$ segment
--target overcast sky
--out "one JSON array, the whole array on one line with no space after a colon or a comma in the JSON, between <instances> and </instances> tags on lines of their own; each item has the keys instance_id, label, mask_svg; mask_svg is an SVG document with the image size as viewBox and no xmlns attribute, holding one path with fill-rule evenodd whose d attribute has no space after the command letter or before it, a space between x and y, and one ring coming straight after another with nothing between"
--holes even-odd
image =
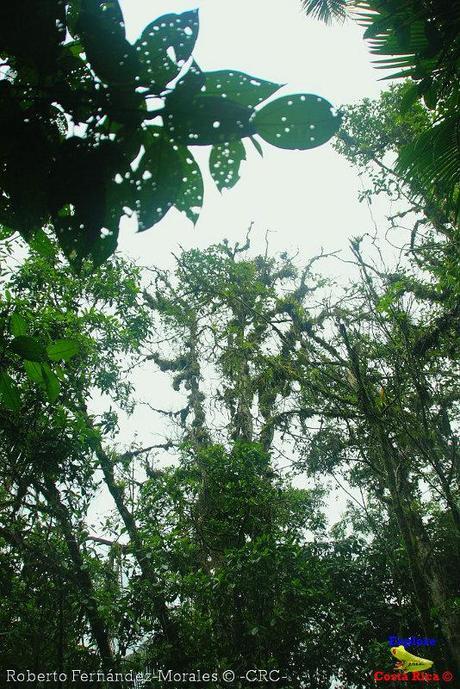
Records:
<instances>
[{"instance_id":1,"label":"overcast sky","mask_svg":"<svg viewBox=\"0 0 460 689\"><path fill-rule=\"evenodd\" d=\"M186 248L208 246L225 238L235 241L243 239L250 222L254 222L254 249L263 249L265 232L269 229L271 251L299 252L299 261L306 260L322 248L328 250L347 249L348 237L362 234L372 227L368 208L358 202L360 182L356 172L328 144L309 151L285 151L265 144L263 159L249 149L248 161L243 164L240 180L234 189L220 194L208 174L205 175L204 210L195 228L184 216L174 209L155 228L138 235L133 222L124 221L119 248L143 265L172 266L171 252L177 253L179 244ZM300 0L204 0L192 2L188 0L121 0L129 39L134 41L146 25L161 14L182 11L198 7L200 11L200 31L194 55L202 69L237 69L252 75L287 85L278 93L315 93L327 99L335 106L357 102L363 98L377 96L382 87L378 72L372 68L360 27L353 23L329 27L304 16L300 8ZM172 392L168 377L151 367L134 375L138 398L166 408L180 408L177 396ZM122 444L127 444L134 436L147 445L159 440L156 434L164 432L161 419L156 419L142 406L129 418L123 418L120 437ZM204 169L209 151L200 147L195 152ZM98 507L108 504L103 498Z\"/></svg>"},{"instance_id":2,"label":"overcast sky","mask_svg":"<svg viewBox=\"0 0 460 689\"><path fill-rule=\"evenodd\" d=\"M359 180L346 161L334 152L330 144L308 151L287 151L265 144L263 160L249 144L247 162L243 163L241 179L234 189L220 194L207 173L205 180L204 210L195 228L184 216L174 209L154 229L137 235L133 223L125 222L119 247L146 263L169 264L171 250L176 250L179 243L188 248L192 246L204 247L223 238L240 239L251 221L255 223L255 237L261 243L266 229L271 229L272 250L299 250L307 257L324 245L328 249L346 247L348 236L362 233L369 229L369 211L357 199ZM300 7L300 0L204 0L192 2L185 0L122 0L129 40L135 40L146 25L159 15L199 7L200 31L194 56L204 70L232 68L286 85L276 96L286 93L314 93L322 96L336 106L378 95L382 82L378 82L379 72L372 68L360 28L354 23L329 27L304 16ZM197 156L206 170L209 150L195 146Z\"/></svg>"}]
</instances>

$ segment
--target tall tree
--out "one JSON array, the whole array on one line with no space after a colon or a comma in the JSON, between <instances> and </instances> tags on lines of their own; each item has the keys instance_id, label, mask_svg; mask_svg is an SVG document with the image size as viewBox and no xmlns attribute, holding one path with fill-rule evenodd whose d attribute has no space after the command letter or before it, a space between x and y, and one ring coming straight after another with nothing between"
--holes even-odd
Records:
<instances>
[{"instance_id":1,"label":"tall tree","mask_svg":"<svg viewBox=\"0 0 460 689\"><path fill-rule=\"evenodd\" d=\"M286 686L302 686L307 676L310 686L326 689L334 677L366 687L369 670L389 656L384 638L395 630L404 611L410 616L402 574L404 562L389 568L382 540L368 550L365 534L347 535L347 526L328 537L321 508L323 490L294 486L279 463L283 459L279 433L292 429L297 412L288 405L298 383L289 363L292 314L299 314L296 297L318 291L310 267L299 274L290 259L246 258L245 245L232 247L225 243L205 251L180 255L175 276L156 271L156 284L142 294L139 270L116 258L94 273L84 266L80 277L65 268L58 254L44 258L34 253L9 280L9 322L27 324L29 339L45 348L73 332L79 351L62 363L36 361L33 370L11 346L15 334L4 332L8 371L18 390L19 413L3 405L1 446L4 489L2 494L0 548L4 571L2 657L15 669L22 643L28 643L27 656L38 670L51 661L66 671L79 659L90 668L138 669L144 664L185 672L200 668L232 669L240 674L256 667L279 671ZM139 362L173 374L173 388L179 392L178 408L155 411L176 422L163 443L124 450L117 446L117 420L113 410L96 417L87 406L96 389L117 404L130 408L129 386L121 371ZM115 507L99 531L91 529L88 512L102 486ZM66 388L51 402L43 373L48 367ZM49 631L47 646L29 618L43 605L42 629ZM155 463L155 453L170 450L177 464L168 468ZM21 586L22 571L35 592L31 597ZM57 592L60 616L50 614ZM115 349L124 353L123 360L114 358ZM203 380L219 380L215 388ZM68 627L61 620L69 612Z\"/></svg>"},{"instance_id":2,"label":"tall tree","mask_svg":"<svg viewBox=\"0 0 460 689\"><path fill-rule=\"evenodd\" d=\"M320 286L311 278L311 264L300 275L289 261L277 265L262 256L252 261L235 259L241 251L224 245L211 252L211 260L199 252L190 252L179 259L180 270L186 275L186 312L203 324L201 346L208 350L208 362L215 359L226 384L215 393L221 404L222 422L234 438L256 439L271 448L277 430L305 440L309 467L314 472L315 463L324 470L345 469L345 476L388 510L389 522L397 528L407 564L407 573L422 632L443 637L438 659L440 666L458 665L458 616L455 602L458 592L456 578L451 575L459 558L458 480L456 363L446 373L444 361L450 350L442 347L442 337L436 347L426 346L433 328L424 324L437 316L431 302L426 301L418 265L396 266L392 272L362 256L360 240L351 244L361 280L333 304L328 300L312 301ZM174 289L174 307L168 299L168 280L160 275L156 305L165 309L166 316L176 318L180 298ZM187 371L201 375L190 357L177 361L157 361L162 367L177 370L177 381L187 380ZM439 566L440 548L451 548L449 569ZM430 508L421 496L427 481L432 502ZM447 526L446 542L437 545L437 534ZM317 432L308 429L307 419L319 419ZM406 300L407 291L417 294L416 284L420 286L420 297ZM291 279L291 287L278 292L277 285ZM433 510L438 494L442 499L442 510ZM213 324L206 327L204 313L212 314ZM188 342L191 335L180 331L178 340Z\"/></svg>"}]
</instances>

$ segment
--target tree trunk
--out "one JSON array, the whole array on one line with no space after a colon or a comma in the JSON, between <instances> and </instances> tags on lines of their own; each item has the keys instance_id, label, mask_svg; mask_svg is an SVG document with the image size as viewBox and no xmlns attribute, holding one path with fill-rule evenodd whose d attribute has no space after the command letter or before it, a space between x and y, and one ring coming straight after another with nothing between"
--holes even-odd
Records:
<instances>
[{"instance_id":1,"label":"tree trunk","mask_svg":"<svg viewBox=\"0 0 460 689\"><path fill-rule=\"evenodd\" d=\"M402 476L403 461L390 439L381 413L374 400L372 389L366 383L357 353L351 344L345 326L341 325L339 329L348 352L353 372L357 382L358 403L365 417L371 434L380 453L386 484L391 496L391 503L397 520L408 559L415 600L423 625L433 630L432 609L436 610L442 633L448 647L452 666L443 668L452 671L460 677L460 628L458 616L451 609L451 601L442 571L432 558L432 548L421 518L410 505L410 487Z\"/></svg>"},{"instance_id":2,"label":"tree trunk","mask_svg":"<svg viewBox=\"0 0 460 689\"><path fill-rule=\"evenodd\" d=\"M99 613L93 583L82 556L78 542L74 533L72 522L67 509L61 500L59 492L53 481L44 476L45 488L39 488L45 495L62 530L75 571L75 580L82 594L82 600L88 619L93 637L95 641L101 658L102 666L105 671L114 670L115 663L108 634L104 622Z\"/></svg>"},{"instance_id":3,"label":"tree trunk","mask_svg":"<svg viewBox=\"0 0 460 689\"><path fill-rule=\"evenodd\" d=\"M151 565L133 516L126 505L122 491L116 482L111 459L105 452L102 446L99 442L95 450L109 491L112 496L129 536L134 555L140 568L143 578L150 582L155 588L160 588L160 583L156 573ZM158 592L152 595L153 606L163 632L172 649L177 671L187 666L187 658L177 626L171 616L162 593Z\"/></svg>"}]
</instances>

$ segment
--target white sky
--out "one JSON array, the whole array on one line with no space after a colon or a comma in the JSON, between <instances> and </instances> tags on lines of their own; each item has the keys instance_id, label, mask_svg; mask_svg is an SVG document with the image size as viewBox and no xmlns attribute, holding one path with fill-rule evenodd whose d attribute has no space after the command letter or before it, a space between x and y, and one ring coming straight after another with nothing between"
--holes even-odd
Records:
<instances>
[{"instance_id":1,"label":"white sky","mask_svg":"<svg viewBox=\"0 0 460 689\"><path fill-rule=\"evenodd\" d=\"M255 235L261 244L266 228L271 230L270 240L273 251L298 249L307 257L323 246L328 249L347 247L347 237L369 230L370 220L368 209L357 201L359 180L346 161L333 151L330 144L307 151L287 151L264 144L264 159L260 158L250 143L247 162L243 163L240 180L234 189L219 193L209 175L205 176L204 210L196 228L174 208L154 229L136 235L134 223L125 222L119 247L144 263L170 264L170 254L180 243L184 248L205 247L224 238L240 240L251 221L255 222ZM327 99L335 106L377 96L382 84L376 81L381 74L372 68L360 27L353 23L329 27L304 16L298 0L194 0L122 0L129 40L135 40L146 24L161 14L200 7L200 29L195 56L202 69L238 69L252 75L288 85L274 96L290 93L316 93ZM196 154L207 171L208 148L196 147Z\"/></svg>"},{"instance_id":2,"label":"white sky","mask_svg":"<svg viewBox=\"0 0 460 689\"><path fill-rule=\"evenodd\" d=\"M157 226L141 234L136 233L135 224L127 219L123 224L120 241L120 250L144 265L172 266L171 252L177 253L179 248L206 247L225 238L234 241L243 239L250 222L254 221L253 248L263 250L265 231L270 230L270 251L299 252L299 261L306 260L322 248L326 250L347 249L349 237L362 234L373 228L368 208L357 201L360 184L356 171L327 144L311 151L285 151L265 144L263 160L249 145L247 162L243 163L240 180L234 189L220 195L209 175L205 175L204 210L195 228L184 216L174 209ZM200 31L194 55L202 70L237 69L257 77L288 84L276 96L286 93L316 93L327 99L335 106L357 102L366 97L376 97L386 82L377 82L381 74L372 67L361 29L353 23L328 27L303 15L299 0L194 0L121 0L129 39L134 41L146 25L161 14L184 11L196 7L200 8ZM162 408L179 408L178 395L172 392L168 376L150 368L133 374L138 397ZM166 433L162 422L144 407L138 407L130 418L123 418L119 440L124 446L136 435L146 446L159 441L158 433ZM204 169L209 151L201 148L194 151ZM383 215L385 208L375 210L377 219ZM103 498L98 511L110 505ZM334 270L341 271L340 264L335 263Z\"/></svg>"}]
</instances>

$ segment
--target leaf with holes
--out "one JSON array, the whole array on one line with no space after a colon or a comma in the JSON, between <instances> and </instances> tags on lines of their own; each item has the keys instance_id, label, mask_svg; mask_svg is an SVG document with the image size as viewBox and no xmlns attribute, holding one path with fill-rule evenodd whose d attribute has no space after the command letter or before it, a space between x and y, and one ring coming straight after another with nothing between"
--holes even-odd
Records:
<instances>
[{"instance_id":1,"label":"leaf with holes","mask_svg":"<svg viewBox=\"0 0 460 689\"><path fill-rule=\"evenodd\" d=\"M23 335L15 337L11 343L11 348L13 351L24 359L40 362L46 360L46 350L42 343L35 338Z\"/></svg>"},{"instance_id":2,"label":"leaf with holes","mask_svg":"<svg viewBox=\"0 0 460 689\"><path fill-rule=\"evenodd\" d=\"M280 98L271 102L255 113L253 121L256 131L265 141L280 148L304 150L313 148L321 145L328 141L337 131L340 125L340 118L333 113L332 106L327 100L312 94L298 94Z\"/></svg>"},{"instance_id":3,"label":"leaf with holes","mask_svg":"<svg viewBox=\"0 0 460 689\"><path fill-rule=\"evenodd\" d=\"M240 140L214 146L211 151L210 158L210 172L219 190L228 189L233 187L239 179L239 170L242 161L246 159L246 154L244 145Z\"/></svg>"},{"instance_id":4,"label":"leaf with holes","mask_svg":"<svg viewBox=\"0 0 460 689\"><path fill-rule=\"evenodd\" d=\"M6 372L0 372L0 399L4 406L14 412L18 412L21 407L21 402L17 386L11 377Z\"/></svg>"},{"instance_id":5,"label":"leaf with holes","mask_svg":"<svg viewBox=\"0 0 460 689\"><path fill-rule=\"evenodd\" d=\"M116 251L118 244L118 229L107 230L105 227L101 234L92 246L89 255L94 267L99 267Z\"/></svg>"},{"instance_id":6,"label":"leaf with holes","mask_svg":"<svg viewBox=\"0 0 460 689\"><path fill-rule=\"evenodd\" d=\"M241 105L252 107L256 106L268 98L281 88L283 85L259 79L238 71L219 70L205 73L206 80L205 85L205 94L209 96L217 96L222 98L226 98Z\"/></svg>"},{"instance_id":7,"label":"leaf with holes","mask_svg":"<svg viewBox=\"0 0 460 689\"><path fill-rule=\"evenodd\" d=\"M46 350L49 358L54 361L61 361L59 360L68 361L79 352L79 344L75 340L69 339L59 339L47 346Z\"/></svg>"},{"instance_id":8,"label":"leaf with holes","mask_svg":"<svg viewBox=\"0 0 460 689\"><path fill-rule=\"evenodd\" d=\"M251 121L252 109L221 98L199 94L193 101L179 105L166 99L166 108L163 115L164 121L170 137L177 143L188 145L210 145L219 144L249 136L256 132Z\"/></svg>"},{"instance_id":9,"label":"leaf with holes","mask_svg":"<svg viewBox=\"0 0 460 689\"><path fill-rule=\"evenodd\" d=\"M161 16L146 27L134 46L141 64L141 81L147 85L158 86L157 91L163 89L167 83L176 77L181 68L191 55L198 35L199 28L198 9L179 14L169 14Z\"/></svg>"},{"instance_id":10,"label":"leaf with holes","mask_svg":"<svg viewBox=\"0 0 460 689\"><path fill-rule=\"evenodd\" d=\"M81 0L78 16L75 27L78 34L82 41L87 59L100 79L111 85L118 84L126 85L133 82L140 69L138 57L132 44L127 41L125 31L123 16L118 0L111 0L111 2L95 2L91 0Z\"/></svg>"},{"instance_id":11,"label":"leaf with holes","mask_svg":"<svg viewBox=\"0 0 460 689\"><path fill-rule=\"evenodd\" d=\"M84 259L88 257L94 244L97 240L97 236L92 227L89 232L80 222L78 218L69 212L66 216L66 210L63 210L54 222L54 228L60 248L76 272L80 271Z\"/></svg>"},{"instance_id":12,"label":"leaf with holes","mask_svg":"<svg viewBox=\"0 0 460 689\"><path fill-rule=\"evenodd\" d=\"M176 208L184 213L195 225L199 217L203 203L204 189L203 179L200 168L194 157L188 149L184 147L179 149L179 153L182 160L182 170L183 174L181 187L177 196L175 203Z\"/></svg>"},{"instance_id":13,"label":"leaf with holes","mask_svg":"<svg viewBox=\"0 0 460 689\"><path fill-rule=\"evenodd\" d=\"M136 209L139 223L139 231L145 231L161 220L175 202L182 185L182 162L178 153L166 139L161 137L152 140L141 160L137 171L139 187Z\"/></svg>"},{"instance_id":14,"label":"leaf with holes","mask_svg":"<svg viewBox=\"0 0 460 689\"><path fill-rule=\"evenodd\" d=\"M177 80L174 90L168 95L168 102L170 107L183 108L187 109L189 106L190 100L200 93L205 83L205 74L199 67L196 62L192 62L187 72Z\"/></svg>"}]
</instances>

